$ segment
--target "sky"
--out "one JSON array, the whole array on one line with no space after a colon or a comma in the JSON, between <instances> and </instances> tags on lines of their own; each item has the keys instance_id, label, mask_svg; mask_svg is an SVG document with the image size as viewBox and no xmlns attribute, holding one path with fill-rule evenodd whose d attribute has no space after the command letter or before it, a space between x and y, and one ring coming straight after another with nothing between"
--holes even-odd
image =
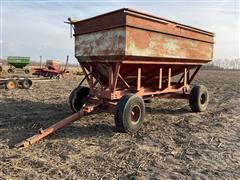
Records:
<instances>
[{"instance_id":1,"label":"sky","mask_svg":"<svg viewBox=\"0 0 240 180\"><path fill-rule=\"evenodd\" d=\"M49 59L57 59L63 62L69 54L71 63L78 63L74 57L74 39L70 37L70 26L64 23L68 17L80 20L125 7L134 9L172 20L181 23L206 30L215 33L214 59L225 58L231 59L240 57L239 44L239 36L240 32L239 25L239 0L150 0L106 0L102 1L92 0L13 0L0 0L0 44L1 42L0 55L1 58L6 58L6 56L28 56L35 60L39 60L40 54L44 60Z\"/></svg>"}]
</instances>

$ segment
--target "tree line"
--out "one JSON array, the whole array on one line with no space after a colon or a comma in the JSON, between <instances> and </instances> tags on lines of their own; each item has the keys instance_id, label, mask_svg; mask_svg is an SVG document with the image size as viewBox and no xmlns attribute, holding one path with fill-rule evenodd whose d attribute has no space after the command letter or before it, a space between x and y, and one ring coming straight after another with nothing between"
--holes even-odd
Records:
<instances>
[{"instance_id":1,"label":"tree line","mask_svg":"<svg viewBox=\"0 0 240 180\"><path fill-rule=\"evenodd\" d=\"M240 68L240 59L238 58L234 59L215 59L202 67L205 69L213 69L217 70L217 69L221 70L219 69L225 70L223 69L230 70L239 70Z\"/></svg>"}]
</instances>

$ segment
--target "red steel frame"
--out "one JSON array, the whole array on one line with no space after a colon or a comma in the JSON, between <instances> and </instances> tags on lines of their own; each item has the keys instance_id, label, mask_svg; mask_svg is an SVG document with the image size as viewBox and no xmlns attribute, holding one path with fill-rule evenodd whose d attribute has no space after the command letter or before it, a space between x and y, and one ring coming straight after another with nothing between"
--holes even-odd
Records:
<instances>
[{"instance_id":1,"label":"red steel frame","mask_svg":"<svg viewBox=\"0 0 240 180\"><path fill-rule=\"evenodd\" d=\"M134 93L144 98L148 98L152 96L166 97L170 98L188 98L188 94L189 86L199 70L202 64L195 64L191 65L181 64L178 65L174 64L163 64L165 63L154 64L154 68L159 70L158 71L154 70L152 71L150 70L143 74L141 69L148 69L149 62L139 62L133 61L127 62L123 61L121 62L107 62L103 64L107 67L106 71L108 74L107 79L103 81L103 76L99 74L98 70L96 69L99 62L80 62L81 67L88 83L90 90L90 96L99 99L97 100L111 101L113 102L119 99L124 95L128 93ZM134 73L121 74L121 69L125 64L128 66L133 62L135 67L130 71ZM101 84L98 82L106 82L106 83ZM129 81L130 77L133 80ZM101 78L101 81L97 80ZM96 86L100 84L100 87ZM174 78L177 76L178 79ZM139 63L138 65L134 64Z\"/></svg>"},{"instance_id":2,"label":"red steel frame","mask_svg":"<svg viewBox=\"0 0 240 180\"><path fill-rule=\"evenodd\" d=\"M94 62L85 64L86 63L80 63L86 79L89 85L90 89L90 94L89 101L85 107L80 111L75 113L70 116L43 130L42 129L35 135L15 145L20 148L25 148L32 144L37 142L52 133L75 121L85 115L93 111L97 107L101 105L107 105L105 110L111 112L115 109L117 100L127 93L135 93L140 96L143 96L143 98L147 98L157 94L159 97L172 98L188 98L189 85L196 75L200 68L202 64L188 65L178 65L178 70L174 69L175 64L157 64L158 71L152 71L152 74L148 71L148 76L144 73L142 73L143 69L141 65L144 65L144 62L139 64L130 72L137 73L132 76L134 81L129 81L126 75L120 71L125 62L106 63L103 64L107 65L108 72L108 76L107 80L99 81L98 78L105 78L101 75L99 75L99 71L95 70L95 69L99 62L98 63ZM153 86L152 84L146 85L153 79L158 80L153 82L158 82ZM177 80L172 80L176 75L180 75ZM101 82L103 82L100 86L100 88L96 86ZM122 81L122 86L118 83ZM144 69L148 69L147 65ZM129 66L129 63L126 64ZM104 82L107 82L105 85Z\"/></svg>"}]
</instances>

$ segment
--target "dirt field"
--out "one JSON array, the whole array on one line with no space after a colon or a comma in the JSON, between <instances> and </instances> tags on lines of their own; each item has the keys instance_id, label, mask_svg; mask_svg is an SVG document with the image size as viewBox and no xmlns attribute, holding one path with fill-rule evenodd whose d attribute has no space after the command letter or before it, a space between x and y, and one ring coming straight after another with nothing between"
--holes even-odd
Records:
<instances>
[{"instance_id":1,"label":"dirt field","mask_svg":"<svg viewBox=\"0 0 240 180\"><path fill-rule=\"evenodd\" d=\"M69 93L80 82L80 76L52 82L42 82L34 83L33 89L27 90L20 89L9 91L0 88L0 179L240 179L240 71L201 71L193 84L203 84L208 88L210 95L210 102L207 112L199 113L192 113L186 100L171 100L155 99L153 103L147 104L147 113L143 128L135 135L124 134L114 132L114 124L113 115L101 112L86 117L63 129L25 150L10 148L14 144L34 134L40 127L46 127L67 116L71 113L67 102Z\"/></svg>"}]
</instances>

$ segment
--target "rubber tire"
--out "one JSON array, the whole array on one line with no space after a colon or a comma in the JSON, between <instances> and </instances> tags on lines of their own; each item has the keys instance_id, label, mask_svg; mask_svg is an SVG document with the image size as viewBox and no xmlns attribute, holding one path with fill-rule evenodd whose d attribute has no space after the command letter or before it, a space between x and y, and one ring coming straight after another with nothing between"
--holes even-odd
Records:
<instances>
[{"instance_id":1,"label":"rubber tire","mask_svg":"<svg viewBox=\"0 0 240 180\"><path fill-rule=\"evenodd\" d=\"M32 85L32 81L31 80L26 78L27 79L23 79L21 83L22 87L25 89L29 89Z\"/></svg>"},{"instance_id":2,"label":"rubber tire","mask_svg":"<svg viewBox=\"0 0 240 180\"><path fill-rule=\"evenodd\" d=\"M18 87L18 85L16 81L17 80L12 79L8 79L5 84L5 88L9 90L14 89ZM12 83L14 84L14 87L9 87L9 84Z\"/></svg>"},{"instance_id":3,"label":"rubber tire","mask_svg":"<svg viewBox=\"0 0 240 180\"><path fill-rule=\"evenodd\" d=\"M56 77L57 80L61 79L61 77L62 76L58 75Z\"/></svg>"},{"instance_id":4,"label":"rubber tire","mask_svg":"<svg viewBox=\"0 0 240 180\"><path fill-rule=\"evenodd\" d=\"M134 94L125 94L118 102L116 108L115 115L114 120L115 118L116 131L121 132L134 133L138 131L140 129L144 119L145 115L145 107L144 100L140 97ZM133 123L131 119L131 113L133 108L137 106L136 105L140 108L140 114L138 119L136 123Z\"/></svg>"},{"instance_id":5,"label":"rubber tire","mask_svg":"<svg viewBox=\"0 0 240 180\"><path fill-rule=\"evenodd\" d=\"M71 93L69 97L69 101L70 107L73 112L77 112L81 110L85 102L86 98L89 94L90 90L88 87L80 86L76 88L71 92Z\"/></svg>"},{"instance_id":6,"label":"rubber tire","mask_svg":"<svg viewBox=\"0 0 240 180\"><path fill-rule=\"evenodd\" d=\"M30 70L28 69L26 69L24 70L25 74L29 74L30 72Z\"/></svg>"},{"instance_id":7,"label":"rubber tire","mask_svg":"<svg viewBox=\"0 0 240 180\"><path fill-rule=\"evenodd\" d=\"M11 74L9 73L14 73L14 70L10 68L10 69L7 70L8 73Z\"/></svg>"},{"instance_id":8,"label":"rubber tire","mask_svg":"<svg viewBox=\"0 0 240 180\"><path fill-rule=\"evenodd\" d=\"M190 94L189 99L189 103L190 107L193 112L204 112L207 108L209 100L209 97L208 92L206 87L202 85L197 85L199 86L194 86L191 91ZM202 100L202 96L204 96L204 100L203 98ZM201 100L205 101L203 102L201 102Z\"/></svg>"}]
</instances>

